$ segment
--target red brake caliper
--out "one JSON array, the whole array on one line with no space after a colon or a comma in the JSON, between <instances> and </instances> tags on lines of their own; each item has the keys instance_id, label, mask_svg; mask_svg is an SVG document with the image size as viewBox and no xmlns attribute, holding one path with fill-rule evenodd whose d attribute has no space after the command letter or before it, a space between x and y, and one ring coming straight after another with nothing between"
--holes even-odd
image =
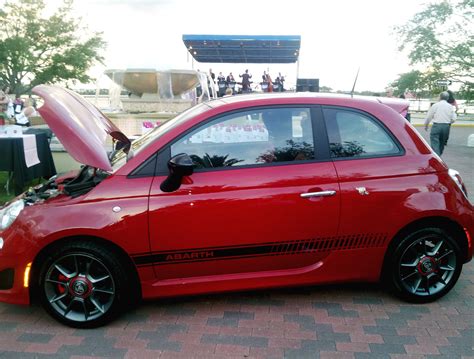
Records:
<instances>
[{"instance_id":1,"label":"red brake caliper","mask_svg":"<svg viewBox=\"0 0 474 359\"><path fill-rule=\"evenodd\" d=\"M58 284L57 287L58 285L58 292L62 294L66 291L66 288L62 285ZM67 282L67 277L62 274L60 274L58 278L59 281L63 282Z\"/></svg>"}]
</instances>

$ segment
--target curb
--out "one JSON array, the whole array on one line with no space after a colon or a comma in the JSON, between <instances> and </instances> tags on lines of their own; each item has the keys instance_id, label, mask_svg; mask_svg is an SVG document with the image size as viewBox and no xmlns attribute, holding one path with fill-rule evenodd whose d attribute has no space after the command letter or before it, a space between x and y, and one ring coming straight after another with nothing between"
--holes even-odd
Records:
<instances>
[{"instance_id":1,"label":"curb","mask_svg":"<svg viewBox=\"0 0 474 359\"><path fill-rule=\"evenodd\" d=\"M472 124L457 124L455 123L450 126L455 127L470 127L474 128L474 123ZM424 127L424 124L420 123L416 123L414 125L413 123L411 124L415 127ZM431 127L432 125L433 124L428 125Z\"/></svg>"}]
</instances>

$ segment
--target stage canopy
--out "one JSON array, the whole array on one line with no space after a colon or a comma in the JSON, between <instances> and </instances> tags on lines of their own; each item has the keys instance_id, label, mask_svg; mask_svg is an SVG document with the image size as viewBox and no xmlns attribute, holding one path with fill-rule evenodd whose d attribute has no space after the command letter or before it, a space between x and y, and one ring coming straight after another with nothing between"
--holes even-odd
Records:
<instances>
[{"instance_id":1,"label":"stage canopy","mask_svg":"<svg viewBox=\"0 0 474 359\"><path fill-rule=\"evenodd\" d=\"M183 41L187 49L196 61L207 63L293 63L297 61L299 56L301 37L298 35L294 36L252 35L183 35Z\"/></svg>"}]
</instances>

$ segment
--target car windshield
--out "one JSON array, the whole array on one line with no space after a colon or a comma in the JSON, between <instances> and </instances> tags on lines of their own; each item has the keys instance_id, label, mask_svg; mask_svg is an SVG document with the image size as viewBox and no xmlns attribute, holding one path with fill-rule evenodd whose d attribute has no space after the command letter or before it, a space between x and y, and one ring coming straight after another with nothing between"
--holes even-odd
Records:
<instances>
[{"instance_id":1,"label":"car windshield","mask_svg":"<svg viewBox=\"0 0 474 359\"><path fill-rule=\"evenodd\" d=\"M202 113L209 109L209 106L202 104L192 107L178 115L174 118L146 133L134 141L132 143L130 152L132 152L134 156L139 153L151 143L173 128L193 117ZM121 148L112 156L111 164L113 168L113 172L117 171L121 167L127 162L127 155Z\"/></svg>"}]
</instances>

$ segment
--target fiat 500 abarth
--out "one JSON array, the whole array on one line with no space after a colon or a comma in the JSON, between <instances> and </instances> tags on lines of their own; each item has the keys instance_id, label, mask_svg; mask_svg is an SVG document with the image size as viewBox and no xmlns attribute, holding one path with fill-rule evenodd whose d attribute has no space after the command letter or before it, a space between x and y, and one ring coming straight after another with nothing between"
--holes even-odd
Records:
<instances>
[{"instance_id":1,"label":"fiat 500 abarth","mask_svg":"<svg viewBox=\"0 0 474 359\"><path fill-rule=\"evenodd\" d=\"M108 322L140 299L229 291L350 281L383 282L396 294L409 301L428 302L445 295L457 283L463 264L472 259L472 238L474 234L474 213L459 173L448 168L402 116L407 104L398 100L307 94L244 95L224 98L197 105L132 142L97 109L75 93L58 87L40 85L33 90L45 101L39 112L73 158L84 165L79 171L59 176L22 194L1 209L0 252L0 301L25 305L37 298L54 318L74 327L94 327Z\"/></svg>"}]
</instances>

